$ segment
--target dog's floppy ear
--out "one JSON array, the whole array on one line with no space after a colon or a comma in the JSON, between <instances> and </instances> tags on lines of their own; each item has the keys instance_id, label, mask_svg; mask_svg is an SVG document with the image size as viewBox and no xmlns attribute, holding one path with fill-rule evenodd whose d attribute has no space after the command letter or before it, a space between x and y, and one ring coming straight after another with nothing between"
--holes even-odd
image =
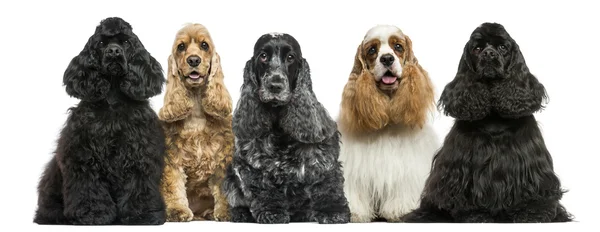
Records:
<instances>
[{"instance_id":1,"label":"dog's floppy ear","mask_svg":"<svg viewBox=\"0 0 600 232\"><path fill-rule=\"evenodd\" d=\"M415 60L404 65L399 86L392 98L388 112L391 121L395 124L402 124L410 126L416 126L422 128L426 121L428 113L433 109L435 105L433 85L426 70L425 70Z\"/></svg>"},{"instance_id":2,"label":"dog's floppy ear","mask_svg":"<svg viewBox=\"0 0 600 232\"><path fill-rule=\"evenodd\" d=\"M459 120L469 120L467 121L483 119L491 112L491 96L489 88L486 84L484 84L469 64L470 62L468 55L468 43L460 60L457 73L453 80L447 84L441 94L438 105L444 113L445 115L453 117Z\"/></svg>"},{"instance_id":3,"label":"dog's floppy ear","mask_svg":"<svg viewBox=\"0 0 600 232\"><path fill-rule=\"evenodd\" d=\"M264 105L261 102L258 96L258 87L256 81L256 75L252 59L247 61L244 70L244 81L241 88L241 94L234 113L233 120L233 130L237 138L244 139L250 139L259 137L272 128L272 116L269 111L266 110Z\"/></svg>"},{"instance_id":4,"label":"dog's floppy ear","mask_svg":"<svg viewBox=\"0 0 600 232\"><path fill-rule=\"evenodd\" d=\"M310 76L310 68L306 60L302 58L301 68L299 70L297 84L292 94L292 98L289 103L284 106L281 112L281 119L278 123L284 132L288 134L293 138L304 143L315 143L320 142L332 136L337 130L337 124L330 116L328 112L317 99L312 89L312 82Z\"/></svg>"},{"instance_id":5,"label":"dog's floppy ear","mask_svg":"<svg viewBox=\"0 0 600 232\"><path fill-rule=\"evenodd\" d=\"M504 117L511 118L515 118L530 115L544 108L545 103L548 99L545 88L534 75L530 73L523 56L517 44L511 40L513 47L510 62L508 68L506 77L493 83L491 90L493 101L493 107L495 112Z\"/></svg>"},{"instance_id":6,"label":"dog's floppy ear","mask_svg":"<svg viewBox=\"0 0 600 232\"><path fill-rule=\"evenodd\" d=\"M191 112L193 108L193 103L188 94L188 92L183 83L176 70L176 62L171 54L168 61L168 73L166 93L165 92L163 107L159 111L159 119L167 122L171 122L181 120L187 117Z\"/></svg>"},{"instance_id":7,"label":"dog's floppy ear","mask_svg":"<svg viewBox=\"0 0 600 232\"><path fill-rule=\"evenodd\" d=\"M405 48L404 48L406 52L405 55L406 56L405 59L407 64L413 63L417 63L418 61L415 55L414 56L412 41L409 36L405 35L404 36L406 44Z\"/></svg>"},{"instance_id":8,"label":"dog's floppy ear","mask_svg":"<svg viewBox=\"0 0 600 232\"><path fill-rule=\"evenodd\" d=\"M96 46L95 35L92 35L89 39L83 50L71 60L63 76L63 85L65 86L67 94L73 97L78 98L84 101L96 101L104 99L109 91L110 87L110 82L105 78L100 75L99 70L101 69L99 57L94 48Z\"/></svg>"},{"instance_id":9,"label":"dog's floppy ear","mask_svg":"<svg viewBox=\"0 0 600 232\"><path fill-rule=\"evenodd\" d=\"M231 114L232 110L232 100L228 91L224 83L224 77L221 66L219 54L215 51L211 59L210 69L210 73L206 81L208 82L205 91L203 91L202 100L202 104L205 112L210 115L223 118L227 117Z\"/></svg>"},{"instance_id":10,"label":"dog's floppy ear","mask_svg":"<svg viewBox=\"0 0 600 232\"><path fill-rule=\"evenodd\" d=\"M342 110L340 116L340 121L343 122L345 129L354 132L366 132L380 129L387 125L389 119L386 112L387 96L377 90L376 84L374 78L367 68L362 55L362 45L359 44L355 57L353 68L348 81L345 86L343 92L341 106Z\"/></svg>"},{"instance_id":11,"label":"dog's floppy ear","mask_svg":"<svg viewBox=\"0 0 600 232\"><path fill-rule=\"evenodd\" d=\"M135 35L131 35L132 38L128 41L135 50L132 55L128 57L128 72L125 76L120 85L120 88L123 93L132 99L137 100L144 100L160 94L163 89L163 85L165 81L162 68L159 62L146 50L141 42Z\"/></svg>"}]
</instances>

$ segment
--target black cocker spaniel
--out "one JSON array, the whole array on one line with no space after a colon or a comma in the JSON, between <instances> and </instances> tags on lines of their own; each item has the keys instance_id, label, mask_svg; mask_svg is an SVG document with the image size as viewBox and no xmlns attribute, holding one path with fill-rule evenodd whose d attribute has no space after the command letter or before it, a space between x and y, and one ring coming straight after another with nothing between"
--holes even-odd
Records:
<instances>
[{"instance_id":1,"label":"black cocker spaniel","mask_svg":"<svg viewBox=\"0 0 600 232\"><path fill-rule=\"evenodd\" d=\"M501 24L493 23L484 23L473 31L462 56L456 76L445 88L441 96L439 104L445 114L455 118L455 123L435 157L431 173L423 192L420 207L404 217L407 222L563 222L571 221L572 217L559 202L563 194L560 182L553 169L553 162L533 114L543 108L547 95L544 87L529 70L518 45Z\"/></svg>"},{"instance_id":2,"label":"black cocker spaniel","mask_svg":"<svg viewBox=\"0 0 600 232\"><path fill-rule=\"evenodd\" d=\"M149 104L148 98L161 93L164 80L161 66L146 50L127 22L120 18L106 18L100 23L80 54L72 59L64 74L63 82L69 95L81 99L76 107L71 108L67 121L60 134L55 154L47 166L39 183L38 190L38 208L33 222L40 224L80 224L89 225L112 224L163 224L165 220L165 204L159 190L165 155L164 135L157 116Z\"/></svg>"},{"instance_id":3,"label":"black cocker spaniel","mask_svg":"<svg viewBox=\"0 0 600 232\"><path fill-rule=\"evenodd\" d=\"M265 34L258 39L255 45L253 57L246 63L241 96L236 108L233 121L233 129L235 136L235 151L232 163L228 168L223 187L230 204L231 221L238 222L276 223L303 222L336 223L348 223L350 216L348 204L343 192L343 176L340 163L338 159L340 148L340 137L336 124L325 109L318 101L312 90L309 65L302 55L300 46L296 39L288 34Z\"/></svg>"}]
</instances>

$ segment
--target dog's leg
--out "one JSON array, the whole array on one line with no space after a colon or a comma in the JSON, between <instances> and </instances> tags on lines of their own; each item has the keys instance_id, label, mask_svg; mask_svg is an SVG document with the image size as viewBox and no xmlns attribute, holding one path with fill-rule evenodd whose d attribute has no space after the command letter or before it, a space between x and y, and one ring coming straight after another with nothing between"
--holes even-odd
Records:
<instances>
[{"instance_id":1,"label":"dog's leg","mask_svg":"<svg viewBox=\"0 0 600 232\"><path fill-rule=\"evenodd\" d=\"M38 200L38 208L33 221L38 224L66 224L67 222L63 212L62 181L62 176L55 157L50 160L39 183L38 190L39 195Z\"/></svg>"},{"instance_id":2,"label":"dog's leg","mask_svg":"<svg viewBox=\"0 0 600 232\"><path fill-rule=\"evenodd\" d=\"M515 209L508 212L511 222L518 223L541 223L554 222L557 215L564 219L560 221L570 221L570 216L566 216L566 211L557 202L548 200L537 201L527 202L526 204L522 204Z\"/></svg>"},{"instance_id":3,"label":"dog's leg","mask_svg":"<svg viewBox=\"0 0 600 232\"><path fill-rule=\"evenodd\" d=\"M212 192L214 199L214 211L213 216L215 221L229 221L228 203L225 195L222 190L222 183L226 172L222 169L217 169L213 175L209 180L209 186Z\"/></svg>"},{"instance_id":4,"label":"dog's leg","mask_svg":"<svg viewBox=\"0 0 600 232\"><path fill-rule=\"evenodd\" d=\"M339 169L335 169L325 175L328 176L321 182L313 186L310 191L310 195L313 202L312 208L315 212L315 217L320 224L333 224L346 223L350 222L351 215L347 200L344 194L343 187L344 180L342 171Z\"/></svg>"},{"instance_id":5,"label":"dog's leg","mask_svg":"<svg viewBox=\"0 0 600 232\"><path fill-rule=\"evenodd\" d=\"M170 164L166 164L161 185L161 192L164 198L167 209L167 221L172 222L184 222L191 221L193 217L193 213L189 207L189 205L186 193L186 176L182 168Z\"/></svg>"},{"instance_id":6,"label":"dog's leg","mask_svg":"<svg viewBox=\"0 0 600 232\"><path fill-rule=\"evenodd\" d=\"M252 223L256 222L253 216L248 207L241 206L237 206L235 207L231 207L229 210L232 222L247 223Z\"/></svg>"},{"instance_id":7,"label":"dog's leg","mask_svg":"<svg viewBox=\"0 0 600 232\"><path fill-rule=\"evenodd\" d=\"M73 224L84 225L102 225L111 224L115 221L117 214L116 204L112 199L109 190L109 185L101 177L99 168L103 165L97 159L91 158L100 156L101 155L85 154L84 151L94 150L81 147L72 147L68 150L76 152L72 154L65 154L62 161L64 211L65 218Z\"/></svg>"},{"instance_id":8,"label":"dog's leg","mask_svg":"<svg viewBox=\"0 0 600 232\"><path fill-rule=\"evenodd\" d=\"M351 178L345 178L344 187L344 192L346 197L348 201L351 214L351 223L364 223L371 222L375 218L372 199L369 193L369 189L364 188L357 183Z\"/></svg>"},{"instance_id":9,"label":"dog's leg","mask_svg":"<svg viewBox=\"0 0 600 232\"><path fill-rule=\"evenodd\" d=\"M288 205L287 200L285 194L281 189L277 188L271 188L269 189L264 189L261 191L254 193L255 199L252 200L250 210L257 223L264 224L286 224L290 222L290 216L287 211L288 211Z\"/></svg>"}]
</instances>

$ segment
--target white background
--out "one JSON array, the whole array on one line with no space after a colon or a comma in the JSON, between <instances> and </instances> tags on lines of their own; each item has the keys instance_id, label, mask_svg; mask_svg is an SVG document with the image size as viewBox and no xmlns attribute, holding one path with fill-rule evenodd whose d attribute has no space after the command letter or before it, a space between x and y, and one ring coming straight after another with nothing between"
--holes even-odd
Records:
<instances>
[{"instance_id":1,"label":"white background","mask_svg":"<svg viewBox=\"0 0 600 232\"><path fill-rule=\"evenodd\" d=\"M419 225L376 223L327 226L307 223L302 224L267 226L209 222L169 223L159 227L117 227L113 229L122 231L151 230L335 230L456 230L461 229L502 231L518 229L529 230L570 230L591 229L598 220L598 166L599 122L597 102L599 72L598 7L592 6L592 1L426 1L412 0L339 2L329 1L234 1L212 0L142 2L138 1L20 1L0 2L0 48L2 88L0 92L1 110L1 152L0 225L15 230L27 227L40 231L78 229L82 227L38 226L32 223L37 200L36 188L39 177L54 148L58 133L66 119L67 109L79 101L68 97L62 85L63 73L72 57L79 53L102 18L117 15L130 22L146 48L167 68L167 60L176 31L186 22L200 22L209 29L221 58L226 83L235 104L238 100L244 64L251 57L254 43L261 34L275 31L290 33L300 42L304 56L311 66L314 92L333 116L337 116L342 90L350 72L357 46L368 29L377 24L396 24L412 39L415 55L430 74L436 89L436 100L445 85L454 77L463 48L472 30L485 21L502 23L520 46L530 69L546 87L550 97L550 103L546 110L536 115L555 163L555 169L567 190L562 202L579 222L559 225ZM438 114L435 119L435 126L443 139L453 120ZM152 98L153 109L159 110L163 101L163 94ZM105 226L85 230L108 230Z\"/></svg>"}]
</instances>

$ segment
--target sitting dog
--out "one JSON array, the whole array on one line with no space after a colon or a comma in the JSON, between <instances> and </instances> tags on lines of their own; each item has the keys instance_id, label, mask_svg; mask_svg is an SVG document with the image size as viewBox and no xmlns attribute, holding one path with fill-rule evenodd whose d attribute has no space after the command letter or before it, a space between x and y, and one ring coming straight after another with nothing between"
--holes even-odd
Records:
<instances>
[{"instance_id":1,"label":"sitting dog","mask_svg":"<svg viewBox=\"0 0 600 232\"><path fill-rule=\"evenodd\" d=\"M59 138L55 154L47 166L39 183L38 189L39 197L34 222L41 224L78 224L93 225L116 224L163 224L165 220L165 204L159 189L165 156L165 138L158 117L149 104L148 98L160 94L164 80L161 66L146 50L127 22L120 18L107 18L102 20L80 54L72 59L64 74L63 81L68 95L81 99L77 106L70 109L69 116Z\"/></svg>"},{"instance_id":2,"label":"sitting dog","mask_svg":"<svg viewBox=\"0 0 600 232\"><path fill-rule=\"evenodd\" d=\"M178 31L169 58L167 88L164 98L164 105L159 112L159 117L164 123L168 155L162 186L162 193L165 199L167 207L167 221L213 220L222 221L228 220L228 204L220 189L224 177L226 165L231 161L233 151L232 114L232 101L223 81L224 77L220 64L220 59L208 30L200 24L188 24Z\"/></svg>"},{"instance_id":3,"label":"sitting dog","mask_svg":"<svg viewBox=\"0 0 600 232\"><path fill-rule=\"evenodd\" d=\"M427 177L435 151L439 146L439 140L427 116L435 108L434 91L428 73L422 68L413 52L411 39L398 28L390 25L379 25L370 29L357 49L354 65L349 79L344 88L340 110L339 129L342 135L342 143L340 159L344 168L345 192L352 214L352 222L369 222L377 218L382 218L396 223L405 214L416 208Z\"/></svg>"},{"instance_id":4,"label":"sitting dog","mask_svg":"<svg viewBox=\"0 0 600 232\"><path fill-rule=\"evenodd\" d=\"M348 205L343 193L343 174L338 160L340 136L335 123L313 93L309 65L303 57L300 46L296 39L288 34L273 33L261 36L255 44L253 57L246 62L241 95L233 119L233 129L235 136L235 150L232 163L227 169L227 175L223 186L230 204L231 221L238 222L277 223L302 222L335 223L348 223L350 216Z\"/></svg>"},{"instance_id":5,"label":"sitting dog","mask_svg":"<svg viewBox=\"0 0 600 232\"><path fill-rule=\"evenodd\" d=\"M571 216L559 202L563 194L559 179L554 172L552 158L546 147L540 130L533 114L543 108L547 95L544 87L529 70L518 45L501 24L485 23L474 30L466 45L454 80L447 84L441 96L439 104L446 114L456 119L441 148L436 154L432 171L425 187L419 208L404 217L407 222L564 222L572 220Z\"/></svg>"}]
</instances>

